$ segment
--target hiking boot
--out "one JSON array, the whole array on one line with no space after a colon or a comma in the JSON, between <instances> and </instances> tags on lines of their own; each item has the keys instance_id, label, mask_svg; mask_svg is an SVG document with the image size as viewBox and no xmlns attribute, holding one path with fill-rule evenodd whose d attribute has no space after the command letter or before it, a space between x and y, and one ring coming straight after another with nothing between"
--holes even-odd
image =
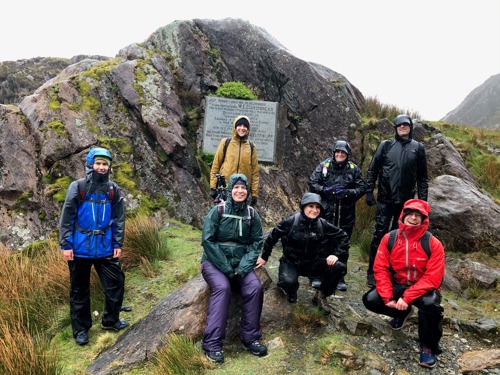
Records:
<instances>
[{"instance_id":1,"label":"hiking boot","mask_svg":"<svg viewBox=\"0 0 500 375\"><path fill-rule=\"evenodd\" d=\"M339 281L336 289L340 291L347 291L347 285L344 279L344 277L342 277Z\"/></svg>"},{"instance_id":2,"label":"hiking boot","mask_svg":"<svg viewBox=\"0 0 500 375\"><path fill-rule=\"evenodd\" d=\"M82 346L88 344L89 340L88 335L86 331L81 331L76 335L75 340L76 344Z\"/></svg>"},{"instance_id":3,"label":"hiking boot","mask_svg":"<svg viewBox=\"0 0 500 375\"><path fill-rule=\"evenodd\" d=\"M436 357L432 351L428 348L426 347L422 347L421 350L420 354L419 365L424 367L431 368L435 367L436 363Z\"/></svg>"},{"instance_id":4,"label":"hiking boot","mask_svg":"<svg viewBox=\"0 0 500 375\"><path fill-rule=\"evenodd\" d=\"M326 314L324 315L329 315L331 312L331 310L326 299L326 296L319 290L318 290L312 300L312 304L319 307Z\"/></svg>"},{"instance_id":5,"label":"hiking boot","mask_svg":"<svg viewBox=\"0 0 500 375\"><path fill-rule=\"evenodd\" d=\"M259 357L267 355L267 347L259 342L260 341L256 340L255 341L248 343L243 343L244 348L249 351L254 355Z\"/></svg>"},{"instance_id":6,"label":"hiking boot","mask_svg":"<svg viewBox=\"0 0 500 375\"><path fill-rule=\"evenodd\" d=\"M375 287L376 283L375 279L373 274L368 274L367 276L367 280L366 285L371 288Z\"/></svg>"},{"instance_id":7,"label":"hiking boot","mask_svg":"<svg viewBox=\"0 0 500 375\"><path fill-rule=\"evenodd\" d=\"M393 318L389 323L389 324L393 330L401 330L404 326L408 318L413 314L413 309L411 305L407 310L407 314L402 318Z\"/></svg>"},{"instance_id":8,"label":"hiking boot","mask_svg":"<svg viewBox=\"0 0 500 375\"><path fill-rule=\"evenodd\" d=\"M319 289L321 285L321 279L317 278L310 278L310 286L315 289Z\"/></svg>"},{"instance_id":9,"label":"hiking boot","mask_svg":"<svg viewBox=\"0 0 500 375\"><path fill-rule=\"evenodd\" d=\"M297 301L297 295L296 293L292 293L287 295L287 301L290 303L296 303Z\"/></svg>"},{"instance_id":10,"label":"hiking boot","mask_svg":"<svg viewBox=\"0 0 500 375\"><path fill-rule=\"evenodd\" d=\"M224 356L222 351L205 351L205 355L208 360L212 362L219 363L223 363L224 361Z\"/></svg>"},{"instance_id":11,"label":"hiking boot","mask_svg":"<svg viewBox=\"0 0 500 375\"><path fill-rule=\"evenodd\" d=\"M110 330L119 331L129 326L129 323L124 320L119 319L115 324L114 324L110 326L105 326L103 323L101 326L102 329L106 330Z\"/></svg>"}]
</instances>

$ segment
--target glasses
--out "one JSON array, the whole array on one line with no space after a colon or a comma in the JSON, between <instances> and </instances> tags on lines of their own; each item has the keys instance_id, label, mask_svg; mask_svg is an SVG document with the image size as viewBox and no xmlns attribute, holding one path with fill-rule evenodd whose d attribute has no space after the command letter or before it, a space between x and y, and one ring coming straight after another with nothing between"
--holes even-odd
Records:
<instances>
[{"instance_id":1,"label":"glasses","mask_svg":"<svg viewBox=\"0 0 500 375\"><path fill-rule=\"evenodd\" d=\"M406 123L402 123L395 126L397 127L406 126L410 126L410 124Z\"/></svg>"}]
</instances>

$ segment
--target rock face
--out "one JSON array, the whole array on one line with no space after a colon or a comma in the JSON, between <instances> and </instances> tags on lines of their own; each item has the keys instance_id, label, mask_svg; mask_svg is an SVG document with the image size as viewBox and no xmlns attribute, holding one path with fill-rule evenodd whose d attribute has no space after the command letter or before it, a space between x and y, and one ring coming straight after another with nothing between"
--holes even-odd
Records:
<instances>
[{"instance_id":1,"label":"rock face","mask_svg":"<svg viewBox=\"0 0 500 375\"><path fill-rule=\"evenodd\" d=\"M178 21L157 30L144 43L127 46L114 59L78 57L57 76L47 81L18 105L0 105L0 241L16 250L34 241L45 239L56 230L65 190L71 180L83 176L85 155L91 147L98 145L110 148L114 157L111 177L123 188L128 209L139 205L160 208L164 214L199 227L210 206L207 165L200 158L203 129L204 98L227 81L240 81L253 88L260 99L279 103L277 164L262 166L260 199L257 207L265 225L273 225L296 209L301 196L306 190L309 176L319 162L330 156L332 144L338 139L350 140L353 150L352 160L364 168L369 162L369 155L379 137L393 137L393 128L388 120L362 128L358 114L364 103L363 95L344 76L323 66L297 59L264 30L241 20L229 19L218 21L198 20ZM415 136L426 144L430 160L429 167L431 176L454 175L467 182L463 187L480 195L477 184L450 143L424 124L415 124ZM460 243L462 229L443 227L442 233ZM492 237L491 243L498 243L498 234L488 230ZM475 240L472 232L467 243Z\"/></svg>"},{"instance_id":2,"label":"rock face","mask_svg":"<svg viewBox=\"0 0 500 375\"><path fill-rule=\"evenodd\" d=\"M500 129L500 73L492 76L481 85L472 91L457 108L447 114L441 121L444 121L491 129Z\"/></svg>"}]
</instances>

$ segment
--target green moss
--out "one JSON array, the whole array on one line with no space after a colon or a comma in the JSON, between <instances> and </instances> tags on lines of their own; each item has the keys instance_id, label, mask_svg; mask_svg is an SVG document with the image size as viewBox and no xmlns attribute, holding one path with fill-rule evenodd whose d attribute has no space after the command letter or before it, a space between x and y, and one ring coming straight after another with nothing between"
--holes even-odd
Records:
<instances>
[{"instance_id":1,"label":"green moss","mask_svg":"<svg viewBox=\"0 0 500 375\"><path fill-rule=\"evenodd\" d=\"M89 83L82 79L79 83L79 91L82 97L82 108L91 114L91 115L96 116L98 111L100 108L100 101L96 98L91 95L91 87Z\"/></svg>"},{"instance_id":2,"label":"green moss","mask_svg":"<svg viewBox=\"0 0 500 375\"><path fill-rule=\"evenodd\" d=\"M134 195L138 195L139 193L136 184L133 177L133 169L131 165L125 162L121 163L113 163L113 179L121 188L125 189Z\"/></svg>"},{"instance_id":3,"label":"green moss","mask_svg":"<svg viewBox=\"0 0 500 375\"><path fill-rule=\"evenodd\" d=\"M161 127L166 127L164 128L171 126L171 124L166 121L162 119L157 119L156 121L156 125L160 126Z\"/></svg>"},{"instance_id":4,"label":"green moss","mask_svg":"<svg viewBox=\"0 0 500 375\"><path fill-rule=\"evenodd\" d=\"M254 94L251 89L247 87L244 83L238 81L234 82L232 81L230 82L226 82L221 85L215 92L215 96L229 98L248 100L255 100L258 98Z\"/></svg>"},{"instance_id":5,"label":"green moss","mask_svg":"<svg viewBox=\"0 0 500 375\"><path fill-rule=\"evenodd\" d=\"M97 64L92 67L82 74L83 77L88 77L96 80L100 80L101 79L103 75L107 74L113 69L120 64L120 58L113 58L115 59L108 60Z\"/></svg>"},{"instance_id":6,"label":"green moss","mask_svg":"<svg viewBox=\"0 0 500 375\"><path fill-rule=\"evenodd\" d=\"M49 109L52 111L54 111L60 108L61 104L58 98L59 87L58 86L54 86L49 92L49 96L50 100L49 105Z\"/></svg>"},{"instance_id":7,"label":"green moss","mask_svg":"<svg viewBox=\"0 0 500 375\"><path fill-rule=\"evenodd\" d=\"M155 151L156 151L156 154L160 162L164 163L168 161L168 156L162 148L158 146Z\"/></svg>"},{"instance_id":8,"label":"green moss","mask_svg":"<svg viewBox=\"0 0 500 375\"><path fill-rule=\"evenodd\" d=\"M48 124L48 128L49 128L55 131L58 136L63 137L67 136L69 134L68 133L65 128L64 125L61 120L53 120Z\"/></svg>"},{"instance_id":9,"label":"green moss","mask_svg":"<svg viewBox=\"0 0 500 375\"><path fill-rule=\"evenodd\" d=\"M14 205L13 210L17 212L23 212L25 207L29 204L30 199L32 198L33 194L32 192L23 192L16 200L16 201Z\"/></svg>"},{"instance_id":10,"label":"green moss","mask_svg":"<svg viewBox=\"0 0 500 375\"><path fill-rule=\"evenodd\" d=\"M132 145L128 139L122 138L102 137L98 137L98 142L100 146L110 150L114 150L122 155L129 155L133 153Z\"/></svg>"},{"instance_id":11,"label":"green moss","mask_svg":"<svg viewBox=\"0 0 500 375\"><path fill-rule=\"evenodd\" d=\"M56 181L51 185L49 191L51 192L47 193L52 196L57 202L64 202L66 197L66 191L70 184L71 184L72 180L71 178L67 176L63 176L63 177L56 179Z\"/></svg>"}]
</instances>

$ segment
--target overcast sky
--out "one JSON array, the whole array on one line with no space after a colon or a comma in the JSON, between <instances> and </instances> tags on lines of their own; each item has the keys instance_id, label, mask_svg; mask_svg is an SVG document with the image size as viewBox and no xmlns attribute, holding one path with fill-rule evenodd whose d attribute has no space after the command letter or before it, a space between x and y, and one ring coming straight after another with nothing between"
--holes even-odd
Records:
<instances>
[{"instance_id":1,"label":"overcast sky","mask_svg":"<svg viewBox=\"0 0 500 375\"><path fill-rule=\"evenodd\" d=\"M425 120L438 120L459 105L469 93L493 75L500 73L500 0L418 0L334 0L281 2L256 0L249 1L183 0L164 1L160 0L89 0L76 2L67 0L32 0L18 1L6 0L0 7L0 61L9 61L36 57L70 57L81 54L115 56L121 48L133 43L145 41L154 31L176 20L239 18L265 29L292 53L301 59L322 64L343 75L365 95L378 98L383 103L397 106L405 110L417 111Z\"/></svg>"}]
</instances>

